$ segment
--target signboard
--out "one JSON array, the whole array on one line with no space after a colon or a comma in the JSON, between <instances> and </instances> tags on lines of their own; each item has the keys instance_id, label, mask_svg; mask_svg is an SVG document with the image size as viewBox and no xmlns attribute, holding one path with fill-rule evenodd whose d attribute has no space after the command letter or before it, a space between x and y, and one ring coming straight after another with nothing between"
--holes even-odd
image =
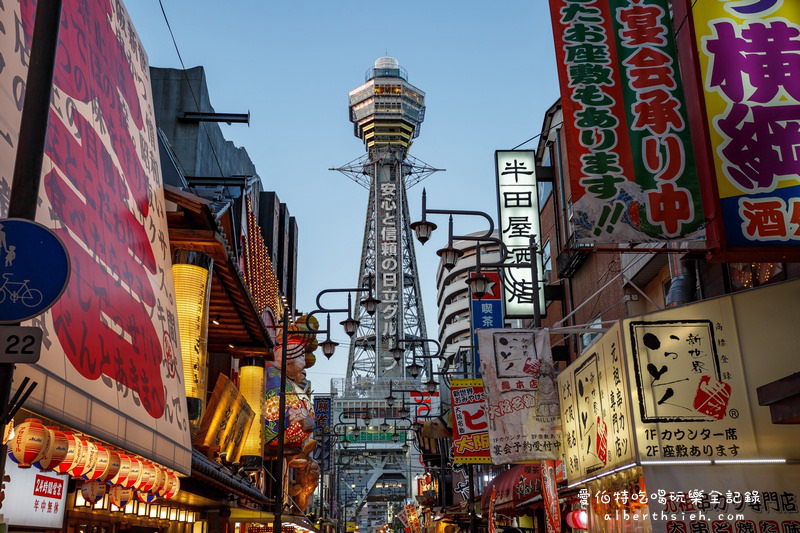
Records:
<instances>
[{"instance_id":1,"label":"signboard","mask_svg":"<svg viewBox=\"0 0 800 533\"><path fill-rule=\"evenodd\" d=\"M314 451L314 458L319 463L323 473L331 470L331 434L332 398L328 395L325 396L315 395L313 401L316 426L317 439L320 444Z\"/></svg>"},{"instance_id":2,"label":"signboard","mask_svg":"<svg viewBox=\"0 0 800 533\"><path fill-rule=\"evenodd\" d=\"M483 379L450 379L451 400L453 455L453 462L457 464L474 463L491 464L490 446Z\"/></svg>"},{"instance_id":3,"label":"signboard","mask_svg":"<svg viewBox=\"0 0 800 533\"><path fill-rule=\"evenodd\" d=\"M34 363L39 360L42 341L42 329L34 327L10 326L0 326L0 362L5 363Z\"/></svg>"},{"instance_id":4,"label":"signboard","mask_svg":"<svg viewBox=\"0 0 800 533\"><path fill-rule=\"evenodd\" d=\"M636 455L630 411L630 398L624 361L625 357L619 324L615 324L578 359L559 374L558 380L567 476L571 483L628 465L635 460Z\"/></svg>"},{"instance_id":5,"label":"signboard","mask_svg":"<svg viewBox=\"0 0 800 533\"><path fill-rule=\"evenodd\" d=\"M546 309L542 284L543 267L541 253L531 258L530 247L530 237L534 238L541 244L541 235L535 171L535 151L495 151L495 159L498 190L499 232L502 243L507 247L508 255L505 264L514 265L535 263L536 277L539 281L539 309L543 317ZM530 318L534 316L533 298L534 290L532 270L530 266L504 268L505 314L507 318Z\"/></svg>"},{"instance_id":6,"label":"signboard","mask_svg":"<svg viewBox=\"0 0 800 533\"><path fill-rule=\"evenodd\" d=\"M67 495L68 475L58 475L53 472L43 472L35 468L21 469L12 461L6 461L5 472L10 478L10 482L5 482L4 497L0 511L4 521L12 526L46 528L61 529L63 524Z\"/></svg>"},{"instance_id":7,"label":"signboard","mask_svg":"<svg viewBox=\"0 0 800 533\"><path fill-rule=\"evenodd\" d=\"M421 533L422 530L417 510L415 505L411 504L406 504L405 509L407 520L412 533Z\"/></svg>"},{"instance_id":8,"label":"signboard","mask_svg":"<svg viewBox=\"0 0 800 533\"><path fill-rule=\"evenodd\" d=\"M389 165L375 163L373 167L375 173L373 190L375 211L376 257L375 272L376 278L376 296L381 302L375 315L375 330L377 337L376 356L381 358L378 362L382 375L400 377L405 367L394 359L389 350L401 327L399 314L402 304L402 242L400 221L403 189L397 180L397 176L392 175L395 168Z\"/></svg>"},{"instance_id":9,"label":"signboard","mask_svg":"<svg viewBox=\"0 0 800 533\"><path fill-rule=\"evenodd\" d=\"M497 329L482 329L478 334L486 395L489 423L490 449L493 464L503 464L541 459L559 459L561 454L561 425L558 392L547 330Z\"/></svg>"},{"instance_id":10,"label":"signboard","mask_svg":"<svg viewBox=\"0 0 800 533\"><path fill-rule=\"evenodd\" d=\"M681 239L702 241L704 218L672 30L668 0L550 0L567 148L575 235L580 243L623 243Z\"/></svg>"},{"instance_id":11,"label":"signboard","mask_svg":"<svg viewBox=\"0 0 800 533\"><path fill-rule=\"evenodd\" d=\"M650 490L651 495L647 503L649 512L654 518L650 524L654 533L688 533L698 531L721 533L757 532L762 533L795 533L800 530L800 491L798 483L800 476L800 467L796 465L759 464L730 467L695 465L643 466L644 476L648 488L657 487L664 496L658 497Z\"/></svg>"},{"instance_id":12,"label":"signboard","mask_svg":"<svg viewBox=\"0 0 800 533\"><path fill-rule=\"evenodd\" d=\"M543 460L540 465L541 485L541 489L546 519L546 527L548 533L561 533L561 519L560 508L557 489L557 476L556 471L557 465L557 461L551 460Z\"/></svg>"},{"instance_id":13,"label":"signboard","mask_svg":"<svg viewBox=\"0 0 800 533\"><path fill-rule=\"evenodd\" d=\"M699 2L691 7L708 131L710 139L725 244L729 247L782 247L784 255L790 246L796 251L800 241L800 153L797 149L800 117L800 90L795 79L797 70L797 35L800 30L800 4L791 0L766 0L758 2Z\"/></svg>"},{"instance_id":14,"label":"signboard","mask_svg":"<svg viewBox=\"0 0 800 533\"><path fill-rule=\"evenodd\" d=\"M218 448L220 455L224 454L227 460L233 462L238 461L248 433L255 418L255 414L246 399L237 388L224 374L220 374L218 378L197 432L194 437L193 444L202 448Z\"/></svg>"},{"instance_id":15,"label":"signboard","mask_svg":"<svg viewBox=\"0 0 800 533\"><path fill-rule=\"evenodd\" d=\"M52 229L63 244L72 267L66 291L48 311L25 324L43 329L42 356L36 364L18 367L14 387L26 376L40 384L25 405L42 415L189 475L191 446L182 374L174 286L148 62L142 45L122 3L105 0L81 6L79 17L64 17L60 28L36 222ZM0 217L6 214L20 121L19 80L27 79L27 49L30 45L35 13L34 2L11 0L0 9L0 26L15 30L0 33L0 54L4 66L0 73L0 132L7 141L0 143ZM30 278L12 278L17 283L28 279L29 292L44 290ZM30 255L18 247L11 268ZM64 2L64 13L78 12L76 2ZM63 275L64 266L51 265L48 257L46 265ZM25 244L6 242L6 249ZM8 262L8 253L3 253L2 266Z\"/></svg>"},{"instance_id":16,"label":"signboard","mask_svg":"<svg viewBox=\"0 0 800 533\"><path fill-rule=\"evenodd\" d=\"M54 233L40 224L22 219L0 219L0 258L0 324L20 322L38 315L49 309L62 294L69 278L70 264L64 245Z\"/></svg>"},{"instance_id":17,"label":"signboard","mask_svg":"<svg viewBox=\"0 0 800 533\"><path fill-rule=\"evenodd\" d=\"M499 274L495 272L482 272L482 274L491 280L488 291L480 298L470 292L471 310L470 319L471 319L473 346L473 368L477 377L480 377L480 360L477 337L477 330L482 328L493 329L498 329L504 327L503 316L503 309L502 286ZM469 277L476 277L476 273L472 272Z\"/></svg>"}]
</instances>

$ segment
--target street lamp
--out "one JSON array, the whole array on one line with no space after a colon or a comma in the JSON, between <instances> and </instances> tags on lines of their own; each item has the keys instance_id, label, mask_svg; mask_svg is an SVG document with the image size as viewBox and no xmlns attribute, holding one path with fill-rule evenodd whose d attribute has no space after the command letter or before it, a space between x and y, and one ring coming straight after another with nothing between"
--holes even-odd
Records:
<instances>
[{"instance_id":1,"label":"street lamp","mask_svg":"<svg viewBox=\"0 0 800 533\"><path fill-rule=\"evenodd\" d=\"M437 390L439 383L434 380L433 377L430 377L429 380L424 383L426 387L426 389L429 393L433 393Z\"/></svg>"},{"instance_id":2,"label":"street lamp","mask_svg":"<svg viewBox=\"0 0 800 533\"><path fill-rule=\"evenodd\" d=\"M437 227L435 224L426 220L426 194L425 189L423 189L422 202L422 220L410 224L410 228L415 232L417 240L424 245L429 239L431 234Z\"/></svg>"}]
</instances>

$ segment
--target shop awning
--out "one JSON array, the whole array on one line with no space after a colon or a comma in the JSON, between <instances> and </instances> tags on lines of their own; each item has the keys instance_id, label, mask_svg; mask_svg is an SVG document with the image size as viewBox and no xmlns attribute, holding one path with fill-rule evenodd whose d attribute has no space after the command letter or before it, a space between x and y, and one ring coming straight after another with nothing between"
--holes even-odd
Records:
<instances>
[{"instance_id":1,"label":"shop awning","mask_svg":"<svg viewBox=\"0 0 800 533\"><path fill-rule=\"evenodd\" d=\"M196 478L208 482L221 488L228 491L247 498L255 502L263 504L268 503L267 497L262 493L250 482L248 478L242 475L235 475L220 464L207 458L201 453L194 448L192 451L192 478Z\"/></svg>"},{"instance_id":2,"label":"shop awning","mask_svg":"<svg viewBox=\"0 0 800 533\"><path fill-rule=\"evenodd\" d=\"M503 472L494 478L487 486L481 498L481 511L487 512L493 490L496 492L495 511L506 513L513 510L523 502L529 500L541 491L539 465L514 465L508 470Z\"/></svg>"}]
</instances>

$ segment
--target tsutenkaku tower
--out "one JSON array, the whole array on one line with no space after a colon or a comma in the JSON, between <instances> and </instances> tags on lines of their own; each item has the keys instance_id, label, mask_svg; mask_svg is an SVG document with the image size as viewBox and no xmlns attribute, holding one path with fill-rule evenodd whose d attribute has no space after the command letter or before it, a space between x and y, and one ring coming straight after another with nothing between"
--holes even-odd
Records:
<instances>
[{"instance_id":1,"label":"tsutenkaku tower","mask_svg":"<svg viewBox=\"0 0 800 533\"><path fill-rule=\"evenodd\" d=\"M406 189L438 170L407 154L412 143L418 136L425 115L424 92L409 83L406 71L392 57L380 57L366 73L365 83L349 92L349 117L354 126L354 134L365 142L366 154L338 170L369 190L365 229L359 274L360 285L372 282L376 297L381 300L377 313L371 317L358 306L354 311L361 322L350 346L346 383L348 388L359 383L373 383L390 379L405 378L406 366L414 354L427 355L430 347L425 343L403 343L406 361L395 361L389 351L396 339L427 339L418 274L410 226ZM417 361L430 370L430 360L424 359Z\"/></svg>"}]
</instances>

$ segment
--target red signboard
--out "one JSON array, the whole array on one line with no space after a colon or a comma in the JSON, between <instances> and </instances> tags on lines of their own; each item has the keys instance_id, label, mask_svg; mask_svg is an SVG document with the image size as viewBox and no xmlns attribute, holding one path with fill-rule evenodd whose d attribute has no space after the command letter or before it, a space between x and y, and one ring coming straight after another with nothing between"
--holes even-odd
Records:
<instances>
[{"instance_id":1,"label":"red signboard","mask_svg":"<svg viewBox=\"0 0 800 533\"><path fill-rule=\"evenodd\" d=\"M451 379L451 409L453 420L452 427L453 453L454 463L491 463L491 457L489 445L488 422L483 383L482 379Z\"/></svg>"}]
</instances>

